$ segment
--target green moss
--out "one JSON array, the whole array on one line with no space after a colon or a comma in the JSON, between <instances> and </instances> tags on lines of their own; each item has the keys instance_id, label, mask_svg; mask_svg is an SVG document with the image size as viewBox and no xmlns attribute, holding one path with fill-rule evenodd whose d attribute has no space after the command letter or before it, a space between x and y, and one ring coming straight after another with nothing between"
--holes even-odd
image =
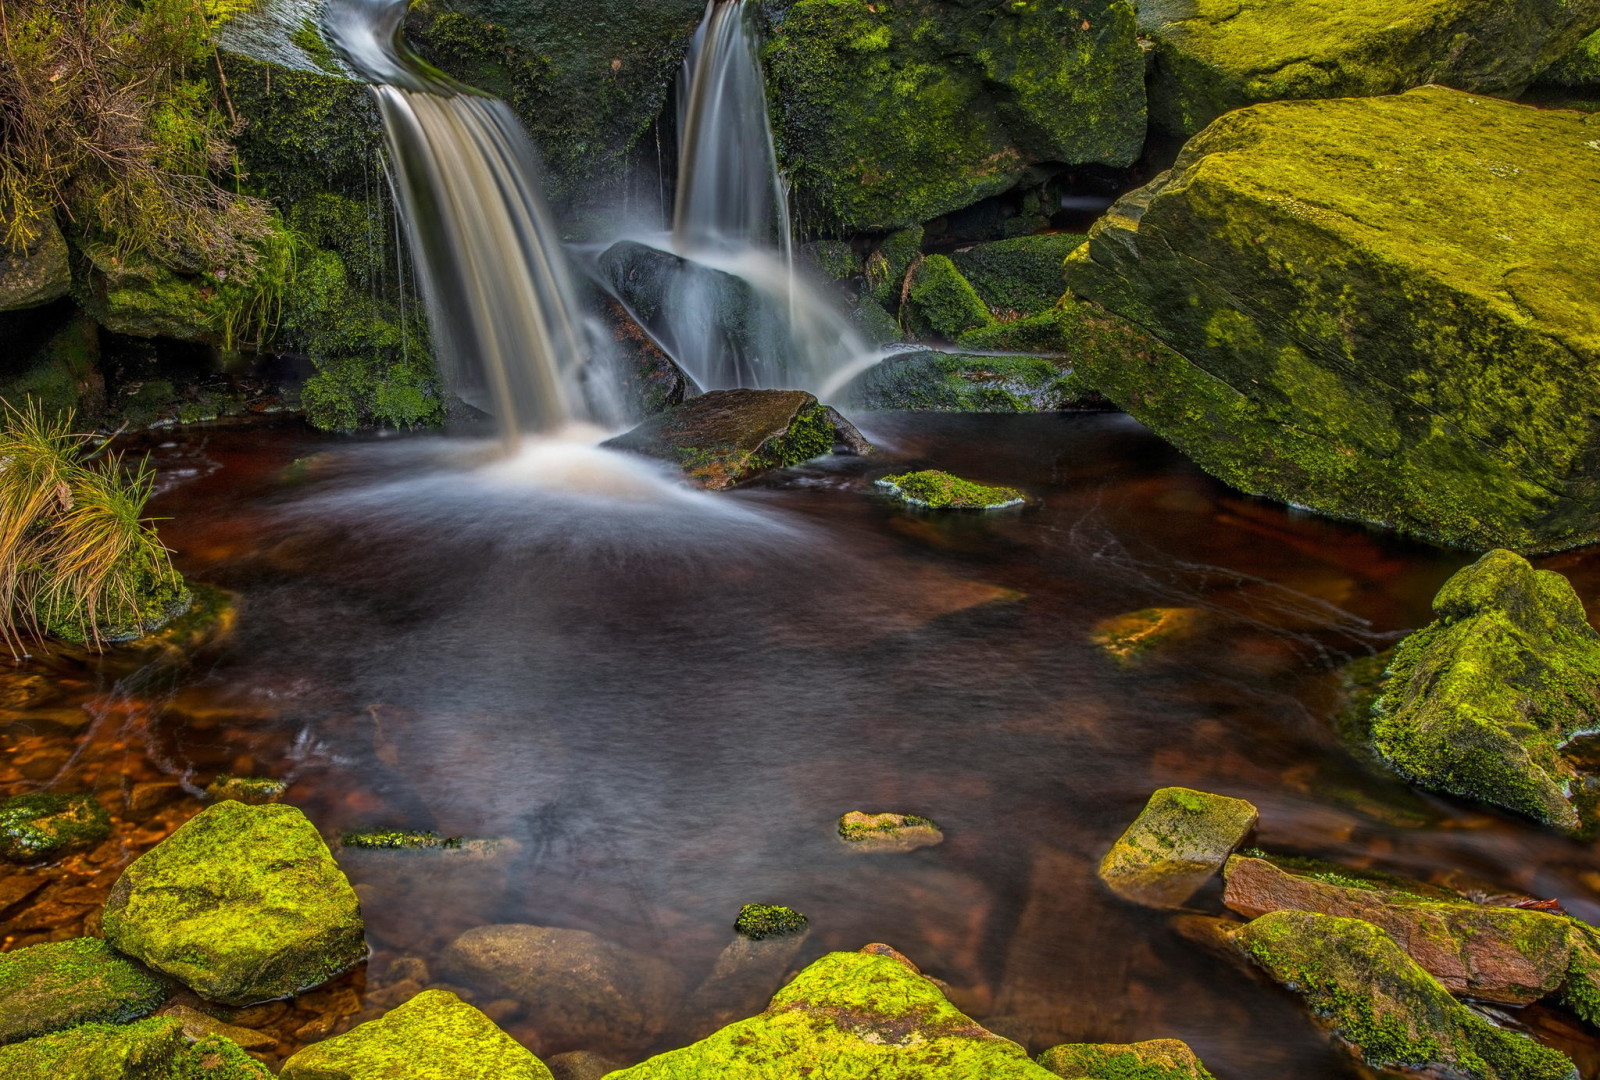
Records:
<instances>
[{"instance_id":1,"label":"green moss","mask_svg":"<svg viewBox=\"0 0 1600 1080\"><path fill-rule=\"evenodd\" d=\"M885 814L876 816L877 820L866 822L848 820L851 814L841 818L837 831L841 839L851 842L861 841L875 835L888 834L911 828L926 828L938 830L937 824L929 818L916 815Z\"/></svg>"},{"instance_id":2,"label":"green moss","mask_svg":"<svg viewBox=\"0 0 1600 1080\"><path fill-rule=\"evenodd\" d=\"M206 788L206 794L215 800L233 800L244 803L257 805L277 802L288 788L284 780L264 777L245 777L223 774L215 778Z\"/></svg>"},{"instance_id":3,"label":"green moss","mask_svg":"<svg viewBox=\"0 0 1600 1080\"><path fill-rule=\"evenodd\" d=\"M862 264L850 242L841 240L819 240L805 244L802 248L802 254L824 277L839 280L855 277L862 272Z\"/></svg>"},{"instance_id":4,"label":"green moss","mask_svg":"<svg viewBox=\"0 0 1600 1080\"><path fill-rule=\"evenodd\" d=\"M1164 1039L1126 1045L1108 1044L1071 1044L1054 1047L1038 1056L1039 1063L1056 1075L1071 1080L1215 1080L1186 1044L1178 1040Z\"/></svg>"},{"instance_id":5,"label":"green moss","mask_svg":"<svg viewBox=\"0 0 1600 1080\"><path fill-rule=\"evenodd\" d=\"M888 234L866 261L864 271L872 299L892 309L898 307L901 301L903 284L906 273L920 257L925 232L920 224Z\"/></svg>"},{"instance_id":6,"label":"green moss","mask_svg":"<svg viewBox=\"0 0 1600 1080\"><path fill-rule=\"evenodd\" d=\"M1064 360L1027 356L994 356L931 352L893 355L865 373L850 387L851 400L868 409L1003 413L1027 413L1070 409L1101 400Z\"/></svg>"},{"instance_id":7,"label":"green moss","mask_svg":"<svg viewBox=\"0 0 1600 1080\"><path fill-rule=\"evenodd\" d=\"M1578 42L1574 49L1542 73L1537 82L1542 86L1569 90L1594 91L1600 90L1600 29Z\"/></svg>"},{"instance_id":8,"label":"green moss","mask_svg":"<svg viewBox=\"0 0 1600 1080\"><path fill-rule=\"evenodd\" d=\"M911 270L911 283L907 293L908 304L902 313L903 320L917 333L931 333L952 341L971 330L994 325L995 319L981 297L948 257L934 254L926 258Z\"/></svg>"},{"instance_id":9,"label":"green moss","mask_svg":"<svg viewBox=\"0 0 1600 1080\"><path fill-rule=\"evenodd\" d=\"M442 837L433 832L390 831L347 832L341 835L340 842L345 847L361 849L387 849L410 850L433 849L453 849L462 847L464 840L459 837Z\"/></svg>"},{"instance_id":10,"label":"green moss","mask_svg":"<svg viewBox=\"0 0 1600 1080\"><path fill-rule=\"evenodd\" d=\"M141 965L117 953L99 938L81 938L26 947L0 954L0 1044L15 1042L85 1023L123 1023L150 1014L170 996L167 985Z\"/></svg>"},{"instance_id":11,"label":"green moss","mask_svg":"<svg viewBox=\"0 0 1600 1080\"><path fill-rule=\"evenodd\" d=\"M1170 787L1156 790L1138 816L1109 849L1099 865L1098 875L1112 891L1125 899L1148 906L1179 908L1222 868L1225 861L1258 823L1257 809L1248 801L1180 787Z\"/></svg>"},{"instance_id":12,"label":"green moss","mask_svg":"<svg viewBox=\"0 0 1600 1080\"><path fill-rule=\"evenodd\" d=\"M42 793L12 797L0 803L0 857L19 862L50 858L75 850L92 846L110 835L110 815L92 795L66 795Z\"/></svg>"},{"instance_id":13,"label":"green moss","mask_svg":"<svg viewBox=\"0 0 1600 1080\"><path fill-rule=\"evenodd\" d=\"M88 1024L0 1049L0 1072L9 1080L273 1080L270 1072L234 1044L215 1036L208 1036L191 1045L184 1036L181 1022L172 1018L153 1018L126 1025Z\"/></svg>"},{"instance_id":14,"label":"green moss","mask_svg":"<svg viewBox=\"0 0 1600 1080\"><path fill-rule=\"evenodd\" d=\"M341 67L332 50L323 38L318 28L308 17L291 33L290 39L315 64L326 72L337 75L341 72Z\"/></svg>"},{"instance_id":15,"label":"green moss","mask_svg":"<svg viewBox=\"0 0 1600 1080\"><path fill-rule=\"evenodd\" d=\"M808 929L809 921L806 916L791 908L783 906L751 904L742 906L733 928L741 936L756 941L802 933Z\"/></svg>"},{"instance_id":16,"label":"green moss","mask_svg":"<svg viewBox=\"0 0 1600 1080\"><path fill-rule=\"evenodd\" d=\"M1025 501L1023 493L1014 488L982 485L937 470L925 470L919 472L886 476L876 481L877 485L887 489L902 501L911 505L931 509L990 510L1019 505Z\"/></svg>"},{"instance_id":17,"label":"green moss","mask_svg":"<svg viewBox=\"0 0 1600 1080\"><path fill-rule=\"evenodd\" d=\"M1012 317L1051 314L1065 290L1063 263L1082 242L1081 237L1065 234L1045 234L981 244L953 253L950 257L955 267L971 284L976 292L991 311L1012 313Z\"/></svg>"},{"instance_id":18,"label":"green moss","mask_svg":"<svg viewBox=\"0 0 1600 1080\"><path fill-rule=\"evenodd\" d=\"M94 640L113 643L130 642L158 629L188 608L192 595L182 575L169 567L157 572L146 567L129 565L124 571L132 591L131 603L117 598L97 609L92 620L80 599L71 594L41 597L35 607L34 615L42 629L51 636L74 644L84 644Z\"/></svg>"}]
</instances>

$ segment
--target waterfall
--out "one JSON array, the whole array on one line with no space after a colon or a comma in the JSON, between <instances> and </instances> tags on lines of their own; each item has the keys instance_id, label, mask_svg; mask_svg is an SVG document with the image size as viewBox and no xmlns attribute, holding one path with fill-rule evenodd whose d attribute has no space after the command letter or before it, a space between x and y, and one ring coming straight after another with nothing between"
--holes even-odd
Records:
<instances>
[{"instance_id":1,"label":"waterfall","mask_svg":"<svg viewBox=\"0 0 1600 1080\"><path fill-rule=\"evenodd\" d=\"M330 0L323 12L323 32L356 72L371 83L386 130L394 187L430 320L436 355L449 388L469 404L495 415L507 439L526 432L552 431L589 416L580 379L586 354L584 324L564 254L541 191L541 170L535 149L508 106L431 70L400 41L407 0Z\"/></svg>"}]
</instances>

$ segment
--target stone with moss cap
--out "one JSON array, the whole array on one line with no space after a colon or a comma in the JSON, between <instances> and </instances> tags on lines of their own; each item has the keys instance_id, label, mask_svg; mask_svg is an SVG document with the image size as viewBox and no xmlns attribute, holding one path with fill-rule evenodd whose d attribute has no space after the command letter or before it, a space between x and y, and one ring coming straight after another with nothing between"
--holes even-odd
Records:
<instances>
[{"instance_id":1,"label":"stone with moss cap","mask_svg":"<svg viewBox=\"0 0 1600 1080\"><path fill-rule=\"evenodd\" d=\"M1493 1026L1455 1000L1440 983L1415 963L1384 930L1360 920L1295 911L1266 914L1235 931L1234 942L1274 979L1303 996L1309 1008L1320 1017L1373 1068L1449 1069L1469 1080L1570 1080L1578 1075L1569 1058L1522 1035Z\"/></svg>"},{"instance_id":2,"label":"stone with moss cap","mask_svg":"<svg viewBox=\"0 0 1600 1080\"><path fill-rule=\"evenodd\" d=\"M206 795L216 800L231 800L256 805L275 803L281 799L287 788L287 783L283 780L264 777L245 777L223 774L211 781L205 789Z\"/></svg>"},{"instance_id":3,"label":"stone with moss cap","mask_svg":"<svg viewBox=\"0 0 1600 1080\"><path fill-rule=\"evenodd\" d=\"M272 1080L272 1073L227 1039L209 1035L192 1044L185 1036L181 1022L171 1018L153 1018L122 1025L91 1023L0 1048L0 1074L8 1080Z\"/></svg>"},{"instance_id":4,"label":"stone with moss cap","mask_svg":"<svg viewBox=\"0 0 1600 1080\"><path fill-rule=\"evenodd\" d=\"M1393 94L1431 83L1503 97L1515 97L1600 20L1600 3L1595 0L1297 0L1291 11L1278 0L1143 0L1139 5L1140 30L1155 43L1150 86L1152 122L1182 136L1192 135L1224 112L1254 103L1294 98L1331 98Z\"/></svg>"},{"instance_id":5,"label":"stone with moss cap","mask_svg":"<svg viewBox=\"0 0 1600 1080\"><path fill-rule=\"evenodd\" d=\"M1063 1044L1045 1051L1038 1058L1039 1063L1055 1075L1073 1080L1215 1080L1194 1052L1184 1041L1173 1039L1154 1039L1131 1044Z\"/></svg>"},{"instance_id":6,"label":"stone with moss cap","mask_svg":"<svg viewBox=\"0 0 1600 1080\"><path fill-rule=\"evenodd\" d=\"M937 824L927 817L895 813L881 813L871 814L859 811L852 811L842 816L838 821L837 834L848 850L859 852L906 852L943 843L944 836Z\"/></svg>"},{"instance_id":7,"label":"stone with moss cap","mask_svg":"<svg viewBox=\"0 0 1600 1080\"><path fill-rule=\"evenodd\" d=\"M1584 826L1571 792L1581 788L1579 775L1560 749L1574 735L1600 724L1600 636L1587 623L1583 606L1567 580L1554 572L1537 570L1510 551L1496 550L1451 577L1433 600L1438 620L1407 638L1394 652L1367 719L1372 747L1396 772L1422 786L1499 806L1571 832Z\"/></svg>"},{"instance_id":8,"label":"stone with moss cap","mask_svg":"<svg viewBox=\"0 0 1600 1080\"><path fill-rule=\"evenodd\" d=\"M1064 261L1081 245L1082 237L1074 234L1048 233L978 244L953 252L950 256L953 265L969 282L991 312L1008 321L1015 321L1018 316L1037 316L1051 310L1065 292Z\"/></svg>"},{"instance_id":9,"label":"stone with moss cap","mask_svg":"<svg viewBox=\"0 0 1600 1080\"><path fill-rule=\"evenodd\" d=\"M805 933L809 927L809 921L805 915L791 908L779 905L748 904L742 906L734 924L734 931L742 937L756 941Z\"/></svg>"},{"instance_id":10,"label":"stone with moss cap","mask_svg":"<svg viewBox=\"0 0 1600 1080\"><path fill-rule=\"evenodd\" d=\"M361 961L365 957L364 928L356 895L316 830L298 809L284 805L249 806L229 799L209 807L129 866L113 888L104 910L104 935L113 946L186 984L207 999L230 1005L244 1005L312 988Z\"/></svg>"},{"instance_id":11,"label":"stone with moss cap","mask_svg":"<svg viewBox=\"0 0 1600 1080\"><path fill-rule=\"evenodd\" d=\"M902 502L925 509L946 510L993 510L1022 505L1027 500L1021 491L1010 487L982 485L938 470L924 470L916 472L886 476L875 481L876 485L886 489Z\"/></svg>"},{"instance_id":12,"label":"stone with moss cap","mask_svg":"<svg viewBox=\"0 0 1600 1080\"><path fill-rule=\"evenodd\" d=\"M911 271L903 317L914 331L953 340L968 332L992 326L996 321L982 298L948 256L932 255L920 261Z\"/></svg>"},{"instance_id":13,"label":"stone with moss cap","mask_svg":"<svg viewBox=\"0 0 1600 1080\"><path fill-rule=\"evenodd\" d=\"M832 953L809 965L775 996L765 1013L732 1024L694 1045L662 1054L614 1075L608 1080L703 1080L709 1076L736 1075L746 1080L789 1080L820 1064L839 1076L870 1076L878 1080L925 1080L930 1076L982 1077L986 1080L1048 1080L1053 1075L1030 1060L1022 1046L987 1031L955 1008L932 982L907 963L883 953Z\"/></svg>"},{"instance_id":14,"label":"stone with moss cap","mask_svg":"<svg viewBox=\"0 0 1600 1080\"><path fill-rule=\"evenodd\" d=\"M81 938L26 947L0 954L0 1044L15 1042L85 1023L122 1023L150 1014L169 997L169 985L142 965L122 955L98 938Z\"/></svg>"},{"instance_id":15,"label":"stone with moss cap","mask_svg":"<svg viewBox=\"0 0 1600 1080\"><path fill-rule=\"evenodd\" d=\"M865 409L993 413L1019 413L1102 408L1105 402L1084 379L1076 375L1069 361L1061 357L992 355L913 351L888 356L854 380L844 394L854 403ZM1060 332L1052 322L1038 343L1044 352L1059 348Z\"/></svg>"},{"instance_id":16,"label":"stone with moss cap","mask_svg":"<svg viewBox=\"0 0 1600 1080\"><path fill-rule=\"evenodd\" d=\"M28 250L17 250L0 245L0 312L37 307L67 295L71 284L71 272L68 245L52 217L43 220L40 234Z\"/></svg>"},{"instance_id":17,"label":"stone with moss cap","mask_svg":"<svg viewBox=\"0 0 1600 1080\"><path fill-rule=\"evenodd\" d=\"M284 1063L280 1080L390 1080L403 1075L408 1080L552 1080L548 1068L477 1009L445 990L426 990L375 1020L363 1023L346 1033L302 1049Z\"/></svg>"},{"instance_id":18,"label":"stone with moss cap","mask_svg":"<svg viewBox=\"0 0 1600 1080\"><path fill-rule=\"evenodd\" d=\"M1221 868L1226 860L1256 826L1259 816L1255 807L1245 800L1178 787L1167 787L1153 793L1144 809L1105 855L1099 869L1099 876L1116 894L1135 903L1158 908L1179 908Z\"/></svg>"},{"instance_id":19,"label":"stone with moss cap","mask_svg":"<svg viewBox=\"0 0 1600 1080\"><path fill-rule=\"evenodd\" d=\"M92 846L109 836L111 828L110 815L92 795L39 793L10 798L0 803L0 856L15 862L28 862L46 859Z\"/></svg>"},{"instance_id":20,"label":"stone with moss cap","mask_svg":"<svg viewBox=\"0 0 1600 1080\"><path fill-rule=\"evenodd\" d=\"M1107 346L1074 352L1079 370L1103 393L1220 478L1246 491L1460 546L1548 552L1600 538L1600 480L1591 464L1600 447L1599 322L1588 299L1600 282L1600 250L1577 223L1600 218L1600 115L1541 110L1429 86L1394 97L1282 102L1231 112L1190 143L1171 172L1118 202L1066 265L1071 292L1091 303L1078 320ZM1097 325L1109 310L1122 329Z\"/></svg>"}]
</instances>

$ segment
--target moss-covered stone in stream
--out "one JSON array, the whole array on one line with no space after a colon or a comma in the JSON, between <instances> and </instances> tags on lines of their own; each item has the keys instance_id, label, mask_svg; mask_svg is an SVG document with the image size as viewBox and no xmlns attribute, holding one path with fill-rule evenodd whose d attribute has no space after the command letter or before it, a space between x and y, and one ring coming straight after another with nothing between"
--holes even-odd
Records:
<instances>
[{"instance_id":1,"label":"moss-covered stone in stream","mask_svg":"<svg viewBox=\"0 0 1600 1080\"><path fill-rule=\"evenodd\" d=\"M1215 1080L1188 1044L1176 1039L1158 1039L1130 1044L1065 1044L1047 1050L1038 1057L1039 1063L1055 1075L1073 1080Z\"/></svg>"},{"instance_id":2,"label":"moss-covered stone in stream","mask_svg":"<svg viewBox=\"0 0 1600 1080\"><path fill-rule=\"evenodd\" d=\"M34 614L39 626L52 637L75 644L85 644L97 638L100 642L119 643L133 642L161 628L188 610L192 599L191 590L181 574L171 568L161 573L142 566L132 571L120 570L131 589L131 596L114 596L97 610L92 626L81 598L75 596L57 597L46 594L37 599Z\"/></svg>"},{"instance_id":3,"label":"moss-covered stone in stream","mask_svg":"<svg viewBox=\"0 0 1600 1080\"><path fill-rule=\"evenodd\" d=\"M996 321L983 299L947 256L933 255L924 259L911 270L906 305L902 312L902 320L916 333L933 335L952 341L968 332L993 325Z\"/></svg>"},{"instance_id":4,"label":"moss-covered stone in stream","mask_svg":"<svg viewBox=\"0 0 1600 1080\"><path fill-rule=\"evenodd\" d=\"M1019 505L1026 501L1022 491L1009 487L984 485L937 470L923 470L917 472L885 476L875 481L876 486L882 487L900 501L920 508L938 510L997 510Z\"/></svg>"},{"instance_id":5,"label":"moss-covered stone in stream","mask_svg":"<svg viewBox=\"0 0 1600 1080\"><path fill-rule=\"evenodd\" d=\"M550 1069L492 1022L486 1015L446 990L426 990L375 1020L368 1021L343 1034L304 1048L284 1062L280 1080L469 1080L552 1080Z\"/></svg>"},{"instance_id":6,"label":"moss-covered stone in stream","mask_svg":"<svg viewBox=\"0 0 1600 1080\"><path fill-rule=\"evenodd\" d=\"M190 1044L179 1021L171 1018L152 1018L125 1025L89 1024L0 1048L0 1074L8 1080L272 1080L272 1074L231 1041L212 1035Z\"/></svg>"},{"instance_id":7,"label":"moss-covered stone in stream","mask_svg":"<svg viewBox=\"0 0 1600 1080\"><path fill-rule=\"evenodd\" d=\"M92 846L109 836L111 827L110 817L105 809L92 795L39 793L14 797L0 802L0 857L15 862L27 862L45 859Z\"/></svg>"},{"instance_id":8,"label":"moss-covered stone in stream","mask_svg":"<svg viewBox=\"0 0 1600 1080\"><path fill-rule=\"evenodd\" d=\"M1522 1035L1493 1026L1455 1000L1443 986L1419 966L1382 929L1360 920L1295 911L1280 911L1260 917L1238 930L1233 938L1242 950L1276 980L1304 997L1310 1010L1322 1019L1368 1064L1376 1068L1437 1069L1452 1071L1470 1080L1573 1080L1578 1074L1569 1058Z\"/></svg>"},{"instance_id":9,"label":"moss-covered stone in stream","mask_svg":"<svg viewBox=\"0 0 1600 1080\"><path fill-rule=\"evenodd\" d=\"M810 1069L824 1068L832 1075L892 1080L926 1080L930 1077L981 1077L985 1080L1051 1080L1053 1075L1030 1060L1022 1046L989 1032L956 1009L932 983L907 964L889 956L864 953L831 953L807 967L774 997L764 1014L734 1023L692 1046L664 1053L613 1075L608 1080L701 1080L714 1076L737 1076L745 1080L790 1080Z\"/></svg>"},{"instance_id":10,"label":"moss-covered stone in stream","mask_svg":"<svg viewBox=\"0 0 1600 1080\"><path fill-rule=\"evenodd\" d=\"M1125 0L1038 0L1008 4L909 3L904 0L797 0L775 20L765 52L778 148L806 221L846 231L906 227L1008 190L1037 162L1126 166L1139 156L1144 132L1143 61L1134 36L1134 10Z\"/></svg>"},{"instance_id":11,"label":"moss-covered stone in stream","mask_svg":"<svg viewBox=\"0 0 1600 1080\"><path fill-rule=\"evenodd\" d=\"M168 985L144 966L116 952L101 939L81 938L40 944L0 954L0 1044L8 1044L85 1023L123 1023L150 1014L169 997Z\"/></svg>"},{"instance_id":12,"label":"moss-covered stone in stream","mask_svg":"<svg viewBox=\"0 0 1600 1080\"><path fill-rule=\"evenodd\" d=\"M854 404L865 409L993 413L1028 413L1104 407L1104 400L1061 358L1034 356L998 356L934 352L909 352L889 356L855 380L844 394ZM1054 344L1059 345L1059 333L1052 324Z\"/></svg>"},{"instance_id":13,"label":"moss-covered stone in stream","mask_svg":"<svg viewBox=\"0 0 1600 1080\"><path fill-rule=\"evenodd\" d=\"M791 908L779 905L749 904L742 906L734 924L734 931L748 940L758 941L804 933L809 928L809 921L805 915Z\"/></svg>"},{"instance_id":14,"label":"moss-covered stone in stream","mask_svg":"<svg viewBox=\"0 0 1600 1080\"><path fill-rule=\"evenodd\" d=\"M205 794L215 800L232 800L253 805L263 805L279 802L287 788L287 783L280 779L261 777L244 777L224 774L217 777L206 786Z\"/></svg>"},{"instance_id":15,"label":"moss-covered stone in stream","mask_svg":"<svg viewBox=\"0 0 1600 1080\"><path fill-rule=\"evenodd\" d=\"M1278 0L1145 0L1139 4L1140 32L1154 41L1150 106L1152 122L1187 138L1221 114L1252 103L1299 98L1329 98L1393 94L1431 83L1503 97L1514 97L1600 21L1600 0L1297 0L1291 9Z\"/></svg>"},{"instance_id":16,"label":"moss-covered stone in stream","mask_svg":"<svg viewBox=\"0 0 1600 1080\"><path fill-rule=\"evenodd\" d=\"M1013 322L1019 316L1035 316L1052 311L1065 291L1063 263L1083 241L1081 237L1069 234L1041 234L980 244L953 252L949 258L991 311Z\"/></svg>"},{"instance_id":17,"label":"moss-covered stone in stream","mask_svg":"<svg viewBox=\"0 0 1600 1080\"><path fill-rule=\"evenodd\" d=\"M283 996L318 985L365 957L364 930L356 895L313 826L298 809L283 805L250 806L230 800L210 806L128 867L112 890L103 914L105 938L118 949L185 983L209 1000L238 1006Z\"/></svg>"},{"instance_id":18,"label":"moss-covered stone in stream","mask_svg":"<svg viewBox=\"0 0 1600 1080\"><path fill-rule=\"evenodd\" d=\"M1222 867L1225 861L1257 825L1259 814L1249 801L1181 787L1167 787L1154 792L1143 809L1103 857L1097 874L1121 898L1155 908L1179 908Z\"/></svg>"},{"instance_id":19,"label":"moss-covered stone in stream","mask_svg":"<svg viewBox=\"0 0 1600 1080\"><path fill-rule=\"evenodd\" d=\"M889 234L865 261L864 270L871 298L879 304L891 309L897 309L901 301L906 273L920 256L925 233L922 225L918 224Z\"/></svg>"},{"instance_id":20,"label":"moss-covered stone in stream","mask_svg":"<svg viewBox=\"0 0 1600 1080\"><path fill-rule=\"evenodd\" d=\"M1540 110L1433 87L1394 97L1275 103L1230 113L1190 143L1171 173L1117 203L1066 266L1070 289L1093 303L1072 314L1065 350L1098 389L1214 474L1243 490L1457 545L1546 552L1600 538L1600 326L1587 299L1600 282L1600 251L1577 224L1600 216L1600 116Z\"/></svg>"}]
</instances>

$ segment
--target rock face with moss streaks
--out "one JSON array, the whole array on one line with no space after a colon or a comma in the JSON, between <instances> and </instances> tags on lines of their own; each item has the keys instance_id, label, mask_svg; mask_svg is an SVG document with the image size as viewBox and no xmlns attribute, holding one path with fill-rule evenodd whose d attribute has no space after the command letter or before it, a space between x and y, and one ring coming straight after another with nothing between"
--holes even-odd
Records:
<instances>
[{"instance_id":1,"label":"rock face with moss streaks","mask_svg":"<svg viewBox=\"0 0 1600 1080\"><path fill-rule=\"evenodd\" d=\"M1218 871L1254 828L1259 816L1255 807L1247 801L1178 787L1156 790L1141 813L1105 855L1098 875L1118 896L1149 907L1179 908Z\"/></svg>"},{"instance_id":2,"label":"rock face with moss streaks","mask_svg":"<svg viewBox=\"0 0 1600 1080\"><path fill-rule=\"evenodd\" d=\"M1239 947L1274 979L1303 996L1309 1008L1374 1068L1437 1069L1474 1080L1570 1080L1578 1074L1569 1058L1522 1035L1495 1027L1456 1001L1440 983L1415 963L1384 930L1360 920L1296 911L1283 911L1262 916L1238 930L1233 938Z\"/></svg>"},{"instance_id":3,"label":"rock face with moss streaks","mask_svg":"<svg viewBox=\"0 0 1600 1080\"><path fill-rule=\"evenodd\" d=\"M0 1048L0 1075L9 1080L272 1080L272 1073L234 1044L214 1035L190 1044L179 1021L171 1018L153 1018L124 1025L88 1024Z\"/></svg>"},{"instance_id":4,"label":"rock face with moss streaks","mask_svg":"<svg viewBox=\"0 0 1600 1080\"><path fill-rule=\"evenodd\" d=\"M68 248L62 233L52 220L46 220L40 236L27 250L16 250L0 245L0 312L35 307L67 295L71 284L71 273Z\"/></svg>"},{"instance_id":5,"label":"rock face with moss streaks","mask_svg":"<svg viewBox=\"0 0 1600 1080\"><path fill-rule=\"evenodd\" d=\"M98 938L80 938L67 941L44 943L0 954L0 1044L14 1042L90 1022L121 1023L152 1013L169 995L168 985L142 965L118 953Z\"/></svg>"},{"instance_id":6,"label":"rock face with moss streaks","mask_svg":"<svg viewBox=\"0 0 1600 1080\"><path fill-rule=\"evenodd\" d=\"M112 890L104 911L104 936L116 948L185 983L209 1000L238 1006L287 995L322 983L365 957L364 930L357 897L317 831L298 809L283 805L250 806L226 800L206 809L128 867Z\"/></svg>"},{"instance_id":7,"label":"rock face with moss streaks","mask_svg":"<svg viewBox=\"0 0 1600 1080\"><path fill-rule=\"evenodd\" d=\"M1110 398L1220 478L1243 490L1455 545L1543 552L1593 541L1600 531L1600 322L1592 297L1600 284L1600 248L1589 241L1588 223L1600 217L1600 116L1540 110L1430 86L1395 97L1273 103L1228 114L1189 144L1172 171L1117 203L1067 265L1068 287L1091 304L1078 311L1077 369Z\"/></svg>"},{"instance_id":8,"label":"rock face with moss streaks","mask_svg":"<svg viewBox=\"0 0 1600 1080\"><path fill-rule=\"evenodd\" d=\"M1155 1039L1132 1044L1066 1044L1051 1048L1039 1056L1038 1062L1051 1072L1069 1080L1109 1080L1114 1077L1132 1080L1215 1080L1192 1049L1184 1041L1173 1039Z\"/></svg>"}]
</instances>

